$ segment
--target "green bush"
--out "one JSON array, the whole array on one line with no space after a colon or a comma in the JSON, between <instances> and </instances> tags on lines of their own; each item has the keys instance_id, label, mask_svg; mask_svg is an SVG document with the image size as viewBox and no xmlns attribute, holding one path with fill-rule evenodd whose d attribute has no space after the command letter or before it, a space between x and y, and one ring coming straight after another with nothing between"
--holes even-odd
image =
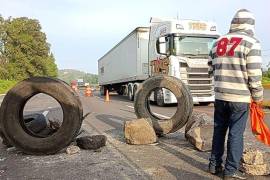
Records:
<instances>
[{"instance_id":1,"label":"green bush","mask_svg":"<svg viewBox=\"0 0 270 180\"><path fill-rule=\"evenodd\" d=\"M0 80L0 94L4 94L5 93L14 86L17 82L17 81L4 80Z\"/></svg>"},{"instance_id":2,"label":"green bush","mask_svg":"<svg viewBox=\"0 0 270 180\"><path fill-rule=\"evenodd\" d=\"M265 77L265 75L262 80L262 83L265 84L270 84L270 78L269 77Z\"/></svg>"}]
</instances>

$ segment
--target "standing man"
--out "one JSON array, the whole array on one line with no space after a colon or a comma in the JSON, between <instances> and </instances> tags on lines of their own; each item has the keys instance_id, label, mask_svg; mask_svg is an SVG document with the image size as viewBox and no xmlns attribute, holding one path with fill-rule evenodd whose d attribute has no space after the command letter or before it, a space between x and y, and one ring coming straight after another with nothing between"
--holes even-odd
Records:
<instances>
[{"instance_id":1,"label":"standing man","mask_svg":"<svg viewBox=\"0 0 270 180\"><path fill-rule=\"evenodd\" d=\"M254 30L255 20L252 13L245 9L242 9L237 12L232 20L229 33L220 37L214 45L209 55L209 61L210 73L213 74L215 82L215 101L214 124L214 130L212 146L212 151L209 166L209 173L216 174L222 172L222 158L224 151L224 145L227 129L229 129L227 144L227 155L224 172L224 179L246 179L246 177L238 171L240 161L243 151L243 135L248 117L249 113L249 105L251 100L260 103L263 98L263 90L261 82L262 77L261 64L261 50L260 43L254 36Z\"/></svg>"}]
</instances>

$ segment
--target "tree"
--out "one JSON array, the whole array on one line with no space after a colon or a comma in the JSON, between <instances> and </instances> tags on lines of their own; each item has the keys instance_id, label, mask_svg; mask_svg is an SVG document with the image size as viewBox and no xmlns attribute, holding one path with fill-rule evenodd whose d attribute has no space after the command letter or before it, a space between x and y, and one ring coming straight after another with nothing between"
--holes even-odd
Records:
<instances>
[{"instance_id":1,"label":"tree","mask_svg":"<svg viewBox=\"0 0 270 180\"><path fill-rule=\"evenodd\" d=\"M3 17L0 14L0 79L7 79L8 73L7 69L6 68L6 59L4 55L4 41L6 34L4 29L4 25L5 21Z\"/></svg>"},{"instance_id":2,"label":"tree","mask_svg":"<svg viewBox=\"0 0 270 180\"><path fill-rule=\"evenodd\" d=\"M10 18L4 21L4 22L1 26L4 32L0 40L4 46L2 53L6 60L5 68L7 69L8 73L8 79L22 80L23 79L34 76L50 76L57 77L57 68L53 54L50 51L50 45L47 41L45 33L41 31L41 26L38 20L32 19L25 17L20 18Z\"/></svg>"}]
</instances>

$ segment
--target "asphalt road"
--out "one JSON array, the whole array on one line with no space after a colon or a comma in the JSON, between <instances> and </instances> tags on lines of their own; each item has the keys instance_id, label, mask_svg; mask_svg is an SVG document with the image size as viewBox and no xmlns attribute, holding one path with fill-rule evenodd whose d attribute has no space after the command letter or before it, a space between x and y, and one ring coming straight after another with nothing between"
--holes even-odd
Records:
<instances>
[{"instance_id":1,"label":"asphalt road","mask_svg":"<svg viewBox=\"0 0 270 180\"><path fill-rule=\"evenodd\" d=\"M183 128L177 132L159 138L158 143L150 145L142 145L138 146L132 145L127 145L124 140L123 127L124 122L137 118L134 113L133 103L127 100L127 97L110 95L111 102L104 102L104 98L99 96L89 97L81 97L84 113L92 112L85 120L83 124L83 129L87 132L84 134L103 134L107 136L108 140L106 146L98 152L92 151L81 150L79 154L72 155L68 155L63 151L55 155L47 156L34 156L26 155L19 151L13 148L7 149L0 143L0 179L192 179L196 180L205 179L220 179L220 177L210 175L207 171L209 152L200 152L196 150L184 139ZM47 118L54 119L62 119L61 109L59 105L56 101L44 95L40 95L27 104L24 113L26 114L34 112L45 112ZM270 149L255 140L250 131L248 124L245 134L245 147L254 147L265 150ZM163 108L153 106L153 111L162 117L166 117L171 116L175 109L174 105ZM203 112L213 116L213 106L194 106L194 111ZM250 179L269 179L269 177L250 177ZM265 120L270 121L269 113ZM0 104L2 98L0 96Z\"/></svg>"}]
</instances>

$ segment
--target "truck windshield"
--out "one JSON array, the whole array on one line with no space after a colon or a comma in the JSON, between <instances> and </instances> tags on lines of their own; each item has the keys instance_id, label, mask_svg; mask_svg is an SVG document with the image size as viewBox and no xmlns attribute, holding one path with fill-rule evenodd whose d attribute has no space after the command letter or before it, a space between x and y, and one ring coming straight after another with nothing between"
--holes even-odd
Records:
<instances>
[{"instance_id":1,"label":"truck windshield","mask_svg":"<svg viewBox=\"0 0 270 180\"><path fill-rule=\"evenodd\" d=\"M194 37L180 36L176 36L178 37L174 37L173 44L172 54L178 56L198 56L202 55L203 56L207 55L208 57L209 52L213 45L216 39L215 37Z\"/></svg>"}]
</instances>

